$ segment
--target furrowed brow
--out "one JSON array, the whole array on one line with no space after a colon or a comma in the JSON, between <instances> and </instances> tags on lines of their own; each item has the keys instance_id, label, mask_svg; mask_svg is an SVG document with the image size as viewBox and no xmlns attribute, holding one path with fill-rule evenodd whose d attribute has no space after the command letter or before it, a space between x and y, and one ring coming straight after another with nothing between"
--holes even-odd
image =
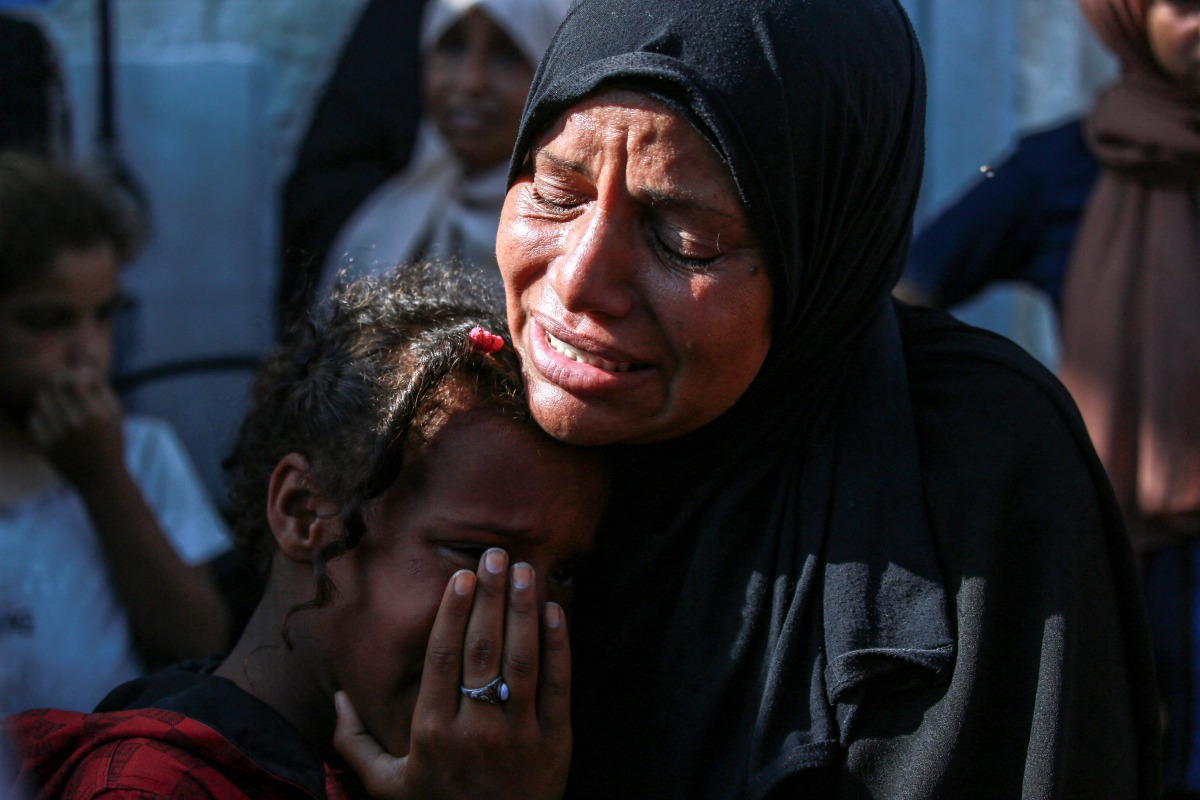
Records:
<instances>
[{"instance_id":1,"label":"furrowed brow","mask_svg":"<svg viewBox=\"0 0 1200 800\"><path fill-rule=\"evenodd\" d=\"M714 206L691 194L668 192L646 186L639 186L638 191L648 197L652 207L674 210L696 211L709 215L718 216L733 221L738 221L740 217L723 209Z\"/></svg>"},{"instance_id":2,"label":"furrowed brow","mask_svg":"<svg viewBox=\"0 0 1200 800\"><path fill-rule=\"evenodd\" d=\"M592 172L589 166L581 162L563 158L556 155L543 148L537 151L535 155L535 160L543 159L560 170L578 173L589 180L593 178Z\"/></svg>"}]
</instances>

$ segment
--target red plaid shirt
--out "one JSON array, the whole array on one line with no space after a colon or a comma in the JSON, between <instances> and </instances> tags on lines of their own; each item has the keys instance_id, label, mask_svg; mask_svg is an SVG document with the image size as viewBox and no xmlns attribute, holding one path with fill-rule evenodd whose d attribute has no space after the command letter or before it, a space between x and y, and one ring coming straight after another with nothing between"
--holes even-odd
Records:
<instances>
[{"instance_id":1,"label":"red plaid shirt","mask_svg":"<svg viewBox=\"0 0 1200 800\"><path fill-rule=\"evenodd\" d=\"M339 769L313 756L294 730L271 711L226 681L214 688L210 675L183 675L183 680L199 680L197 695L210 701L197 707L211 709L210 725L180 711L154 707L133 707L90 714L48 709L32 710L5 720L0 735L7 735L20 756L20 787L39 800L139 799L186 800L350 800ZM7 797L8 787L0 786L0 796ZM146 680L125 686L145 686Z\"/></svg>"}]
</instances>

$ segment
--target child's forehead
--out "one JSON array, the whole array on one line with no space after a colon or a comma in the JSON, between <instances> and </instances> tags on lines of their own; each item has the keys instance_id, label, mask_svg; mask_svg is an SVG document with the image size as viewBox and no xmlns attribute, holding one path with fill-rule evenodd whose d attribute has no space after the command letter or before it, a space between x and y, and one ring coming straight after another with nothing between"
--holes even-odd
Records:
<instances>
[{"instance_id":1,"label":"child's forehead","mask_svg":"<svg viewBox=\"0 0 1200 800\"><path fill-rule=\"evenodd\" d=\"M411 474L401 480L412 488L429 494L446 509L452 506L459 515L470 511L482 520L492 511L511 521L512 530L528 528L527 520L539 517L535 512L554 505L560 512L586 515L596 513L607 495L608 471L602 452L559 443L540 430L531 420L519 420L499 409L482 406L446 415L440 426L430 433L418 457L404 467Z\"/></svg>"},{"instance_id":2,"label":"child's forehead","mask_svg":"<svg viewBox=\"0 0 1200 800\"><path fill-rule=\"evenodd\" d=\"M440 405L424 429L423 459L428 462L427 468L434 468L438 459L453 458L459 461L454 469L471 470L493 467L493 462L513 466L523 461L526 468L538 468L545 464L577 461L581 464L592 462L593 456L585 450L559 443L544 432L528 417L519 416L514 408L504 406L499 400L490 402L475 398L460 398Z\"/></svg>"}]
</instances>

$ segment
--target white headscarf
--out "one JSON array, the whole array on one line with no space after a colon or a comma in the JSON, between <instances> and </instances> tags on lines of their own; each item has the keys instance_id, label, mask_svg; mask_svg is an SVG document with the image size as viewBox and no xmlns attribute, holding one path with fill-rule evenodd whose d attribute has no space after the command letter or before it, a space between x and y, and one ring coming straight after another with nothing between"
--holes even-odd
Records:
<instances>
[{"instance_id":1,"label":"white headscarf","mask_svg":"<svg viewBox=\"0 0 1200 800\"><path fill-rule=\"evenodd\" d=\"M494 247L500 212L506 191L507 161L485 172L467 176L449 146L427 118L421 124L410 165L373 192L346 222L329 252L323 272L321 296L327 292L341 269L353 275L378 272L417 256L419 247L427 257L456 257L494 275L498 286L501 280L496 265ZM422 25L421 46L423 58L452 25L470 10L479 7L504 30L535 67L566 13L571 0L430 0Z\"/></svg>"},{"instance_id":2,"label":"white headscarf","mask_svg":"<svg viewBox=\"0 0 1200 800\"><path fill-rule=\"evenodd\" d=\"M519 47L532 65L537 65L555 32L566 15L571 0L432 0L426 10L421 39L422 52L426 54L448 29L467 12L477 7L486 12L491 20L496 22Z\"/></svg>"}]
</instances>

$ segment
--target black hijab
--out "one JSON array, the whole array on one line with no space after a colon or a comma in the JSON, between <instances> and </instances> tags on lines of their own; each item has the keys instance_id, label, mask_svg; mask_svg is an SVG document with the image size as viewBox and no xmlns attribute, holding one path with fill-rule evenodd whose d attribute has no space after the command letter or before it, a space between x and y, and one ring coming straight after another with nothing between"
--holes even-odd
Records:
<instances>
[{"instance_id":1,"label":"black hijab","mask_svg":"<svg viewBox=\"0 0 1200 800\"><path fill-rule=\"evenodd\" d=\"M513 177L524 168L537 135L575 103L609 85L643 92L670 104L700 130L728 165L774 281L775 313L771 351L754 384L728 413L697 431L661 445L618 448L618 483L590 578L583 583L574 619L576 747L570 794L576 797L763 797L798 773L832 767L844 758L859 703L870 694L945 683L956 659L952 616L926 511L914 414L899 324L889 293L904 264L923 161L924 72L915 34L897 0L577 0L534 77L512 164Z\"/></svg>"}]
</instances>

